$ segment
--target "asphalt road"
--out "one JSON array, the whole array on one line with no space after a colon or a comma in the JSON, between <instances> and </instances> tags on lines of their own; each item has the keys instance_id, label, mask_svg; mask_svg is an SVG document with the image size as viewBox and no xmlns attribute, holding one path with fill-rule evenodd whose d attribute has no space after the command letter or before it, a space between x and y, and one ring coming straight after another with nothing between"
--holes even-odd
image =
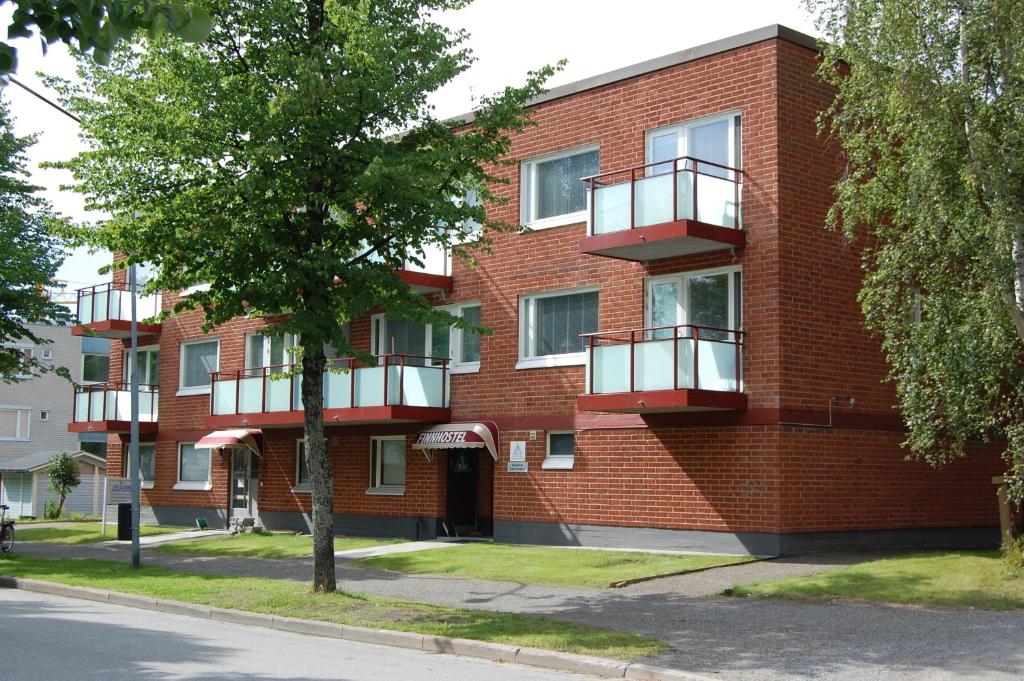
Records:
<instances>
[{"instance_id":1,"label":"asphalt road","mask_svg":"<svg viewBox=\"0 0 1024 681\"><path fill-rule=\"evenodd\" d=\"M254 679L269 681L305 679L359 681L399 680L437 681L583 681L589 677L548 672L527 667L301 635L14 590L0 589L0 679L27 681L114 681L118 680L203 681Z\"/></svg>"}]
</instances>

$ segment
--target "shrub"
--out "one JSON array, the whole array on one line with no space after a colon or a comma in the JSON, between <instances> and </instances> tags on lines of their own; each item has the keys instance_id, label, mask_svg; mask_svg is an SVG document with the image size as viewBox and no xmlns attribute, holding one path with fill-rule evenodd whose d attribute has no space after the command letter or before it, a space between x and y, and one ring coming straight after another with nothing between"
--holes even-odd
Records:
<instances>
[{"instance_id":1,"label":"shrub","mask_svg":"<svg viewBox=\"0 0 1024 681\"><path fill-rule=\"evenodd\" d=\"M56 500L48 500L45 502L44 519L58 519L60 516L60 503Z\"/></svg>"},{"instance_id":2,"label":"shrub","mask_svg":"<svg viewBox=\"0 0 1024 681\"><path fill-rule=\"evenodd\" d=\"M1006 569L1011 576L1017 577L1024 576L1024 536L1020 536L1013 539L1005 540L1002 546L1002 550Z\"/></svg>"}]
</instances>

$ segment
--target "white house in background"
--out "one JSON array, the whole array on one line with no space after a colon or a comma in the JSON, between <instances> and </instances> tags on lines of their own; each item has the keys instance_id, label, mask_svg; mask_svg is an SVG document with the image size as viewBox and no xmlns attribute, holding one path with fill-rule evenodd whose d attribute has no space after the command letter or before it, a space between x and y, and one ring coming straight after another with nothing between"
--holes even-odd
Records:
<instances>
[{"instance_id":1,"label":"white house in background","mask_svg":"<svg viewBox=\"0 0 1024 681\"><path fill-rule=\"evenodd\" d=\"M14 509L25 508L25 501L13 502L14 494L20 501L29 473L25 463L32 457L45 452L51 454L61 451L88 453L104 462L106 450L106 433L70 433L67 426L72 420L72 401L68 399L69 382L55 373L24 377L17 383L0 383L0 491L3 501ZM47 344L35 345L27 341L7 344L30 354L43 365L68 368L73 382L80 384L102 384L108 381L110 341L105 338L72 336L70 326L35 324L28 326L36 336L53 341ZM44 502L40 502L33 512L24 513L12 510L12 515L41 515ZM47 480L44 471L41 479Z\"/></svg>"},{"instance_id":2,"label":"white house in background","mask_svg":"<svg viewBox=\"0 0 1024 681\"><path fill-rule=\"evenodd\" d=\"M48 466L57 451L42 451L0 465L0 473L3 477L0 486L0 497L3 503L10 507L10 515L18 517L43 517L46 502L50 500L59 501L58 496L49 489ZM106 459L86 452L79 451L70 453L78 461L81 480L80 485L65 499L64 514L80 513L99 517L103 502L103 492L106 475Z\"/></svg>"}]
</instances>

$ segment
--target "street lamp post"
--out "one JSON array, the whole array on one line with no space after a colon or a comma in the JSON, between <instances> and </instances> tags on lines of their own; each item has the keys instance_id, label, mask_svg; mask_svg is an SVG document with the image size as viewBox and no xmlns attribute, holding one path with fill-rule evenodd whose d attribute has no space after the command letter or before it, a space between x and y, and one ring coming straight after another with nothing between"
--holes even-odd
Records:
<instances>
[{"instance_id":1,"label":"street lamp post","mask_svg":"<svg viewBox=\"0 0 1024 681\"><path fill-rule=\"evenodd\" d=\"M128 270L131 318L130 335L130 360L129 364L131 380L130 391L130 439L129 470L131 477L131 530L132 534L131 545L131 566L137 568L141 566L140 543L140 467L138 441L139 435L139 382L137 362L138 337L137 318L136 267L133 263Z\"/></svg>"}]
</instances>

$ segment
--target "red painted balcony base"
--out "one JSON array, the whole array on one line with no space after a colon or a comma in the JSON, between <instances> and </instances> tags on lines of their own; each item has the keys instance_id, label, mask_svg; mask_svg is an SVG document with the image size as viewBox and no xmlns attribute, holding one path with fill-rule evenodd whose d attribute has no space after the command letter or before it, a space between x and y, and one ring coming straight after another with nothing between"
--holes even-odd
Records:
<instances>
[{"instance_id":1,"label":"red painted balcony base","mask_svg":"<svg viewBox=\"0 0 1024 681\"><path fill-rule=\"evenodd\" d=\"M447 408L396 406L324 409L325 426L337 426L394 423L442 423L451 421L451 411ZM302 426L304 422L304 411L291 411L219 415L213 415L205 417L205 425L210 428L240 427L238 426L269 428Z\"/></svg>"},{"instance_id":2,"label":"red painted balcony base","mask_svg":"<svg viewBox=\"0 0 1024 681\"><path fill-rule=\"evenodd\" d=\"M453 287L453 277L445 275L440 275L402 269L398 273L400 279L419 293L432 293L444 291L451 291Z\"/></svg>"},{"instance_id":3,"label":"red painted balcony base","mask_svg":"<svg viewBox=\"0 0 1024 681\"><path fill-rule=\"evenodd\" d=\"M744 230L722 227L688 219L584 237L579 242L579 251L589 254L634 261L646 261L712 251L745 247L746 235Z\"/></svg>"},{"instance_id":4,"label":"red painted balcony base","mask_svg":"<svg viewBox=\"0 0 1024 681\"><path fill-rule=\"evenodd\" d=\"M106 320L101 322L72 326L71 333L75 336L95 336L114 339L126 339L130 337L131 329L131 322L124 320ZM163 326L159 324L149 324L137 323L138 336L159 335Z\"/></svg>"},{"instance_id":5,"label":"red painted balcony base","mask_svg":"<svg viewBox=\"0 0 1024 681\"><path fill-rule=\"evenodd\" d=\"M580 395L577 399L577 408L581 411L590 411L643 414L649 413L716 411L741 411L746 409L748 399L744 393L688 389L672 390Z\"/></svg>"},{"instance_id":6,"label":"red painted balcony base","mask_svg":"<svg viewBox=\"0 0 1024 681\"><path fill-rule=\"evenodd\" d=\"M130 432L130 421L110 420L99 420L101 421L75 422L68 424L68 431L77 433L84 432L101 432L124 433ZM156 433L158 430L158 422L139 422L139 429L140 434Z\"/></svg>"}]
</instances>

